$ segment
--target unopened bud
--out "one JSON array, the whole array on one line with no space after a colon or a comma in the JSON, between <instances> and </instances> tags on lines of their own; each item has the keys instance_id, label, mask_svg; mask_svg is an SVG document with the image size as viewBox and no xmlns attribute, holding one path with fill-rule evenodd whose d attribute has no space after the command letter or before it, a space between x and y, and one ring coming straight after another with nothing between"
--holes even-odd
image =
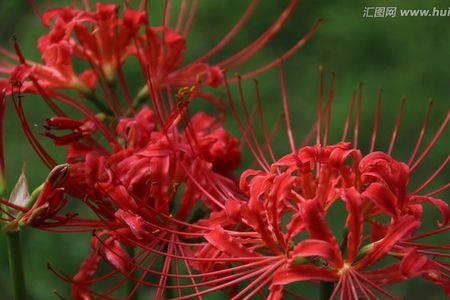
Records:
<instances>
[{"instance_id":1,"label":"unopened bud","mask_svg":"<svg viewBox=\"0 0 450 300\"><path fill-rule=\"evenodd\" d=\"M46 120L46 124L44 124L44 127L49 130L52 129L57 129L64 130L68 129L73 130L78 128L83 125L83 121L75 120L70 118L64 117L53 117Z\"/></svg>"},{"instance_id":2,"label":"unopened bud","mask_svg":"<svg viewBox=\"0 0 450 300\"><path fill-rule=\"evenodd\" d=\"M57 188L62 187L66 180L68 176L69 172L69 165L67 164L60 164L62 165L58 165L54 168L52 170L48 176L46 180L46 182L50 183L53 189Z\"/></svg>"}]
</instances>

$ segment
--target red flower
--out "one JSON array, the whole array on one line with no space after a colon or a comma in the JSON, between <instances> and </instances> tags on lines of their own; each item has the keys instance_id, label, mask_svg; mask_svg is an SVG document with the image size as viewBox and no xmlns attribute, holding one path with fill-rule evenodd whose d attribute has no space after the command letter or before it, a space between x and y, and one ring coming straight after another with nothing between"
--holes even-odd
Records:
<instances>
[{"instance_id":1,"label":"red flower","mask_svg":"<svg viewBox=\"0 0 450 300\"><path fill-rule=\"evenodd\" d=\"M343 197L346 203L347 214L346 228L348 229L346 251L347 249L347 257L343 257L339 244L327 224L324 210L314 201L306 201L303 206L304 221L311 238L300 242L294 248L292 252L292 261L287 268L279 271L274 277L274 284L286 285L295 281L308 281L315 280L336 282L332 298L340 292L343 299L357 299L361 296L373 295L373 290L391 297L389 293L382 288L383 285L406 279L398 273L386 273L383 278L372 278L371 273L378 272L373 269L365 274L365 269L386 256L399 241L419 227L420 223L409 216L405 216L390 225L386 233L380 240L376 241L368 247L360 247L364 239L363 232L363 224L364 220L360 195L353 188L344 192ZM320 257L323 261L308 263L304 259ZM398 269L398 265L393 264L389 269Z\"/></svg>"},{"instance_id":2,"label":"red flower","mask_svg":"<svg viewBox=\"0 0 450 300\"><path fill-rule=\"evenodd\" d=\"M115 76L115 72L120 66L134 50L133 41L141 27L147 25L147 17L145 11L135 11L128 8L125 9L121 19L118 14L119 6L114 4L107 4L97 3L95 12L93 13L69 7L55 9L47 11L42 17L42 22L46 27L51 27L54 32L60 23L63 27L61 33L65 41L69 44L75 56L88 61L98 69L92 71L101 71L108 80L112 80ZM40 39L38 44L42 48L41 52L45 55L48 47L52 45L52 41L45 37ZM53 18L55 20L52 25Z\"/></svg>"},{"instance_id":3,"label":"red flower","mask_svg":"<svg viewBox=\"0 0 450 300\"><path fill-rule=\"evenodd\" d=\"M231 203L223 210L210 215L209 219L200 221L198 225L213 228L205 231L206 242L202 252L205 263L195 265L204 275L205 285L210 275L227 270L236 277L230 275L214 281L215 286L185 297L192 297L228 287L233 287L231 298L249 298L268 287L268 299L282 299L284 294L291 294L288 284L303 281L328 283L331 287L330 300L339 295L344 299L377 298L377 294L396 299L384 286L420 275L448 289L448 264L441 259L447 257L448 245L443 245L417 242L421 238L446 233L450 227L446 226L449 214L449 208L445 201L431 196L448 188L448 184L424 195L419 194L447 165L448 157L418 189L412 190L409 185L413 170L421 163L441 135L449 120L449 113L430 144L418 156L417 151L423 138L422 133L408 164L397 161L391 155L398 129L397 121L388 153L373 152L377 129L372 136L371 153L365 156L357 149L360 113L358 108L353 145L343 142L330 146L315 145L296 148L291 129L283 73L281 73L286 124L292 152L276 161L267 135L264 131L265 148L256 141L254 128L244 128L241 124L251 124L249 118L243 121L236 117L245 141L262 170L247 170L241 175L240 188L249 199L244 201L226 200ZM420 235L418 231L422 226L423 203L432 203L440 210L442 217L441 228ZM323 113L320 101L318 119L315 125L317 141L327 143L329 130L333 86L330 96ZM345 228L331 227L326 216L339 205L340 199L345 203L347 214ZM322 115L326 115L324 135L322 137ZM341 242L335 233L343 230L345 235ZM344 141L349 128L347 119L343 136ZM275 161L269 164L266 154L270 155ZM240 282L247 282L246 286L240 289ZM232 109L236 110L230 93Z\"/></svg>"},{"instance_id":4,"label":"red flower","mask_svg":"<svg viewBox=\"0 0 450 300\"><path fill-rule=\"evenodd\" d=\"M218 86L222 81L222 70L218 67L212 67L203 63L194 63L187 66L181 70L177 70L184 59L183 55L186 49L186 44L183 36L170 28L160 27L148 27L145 34L137 40L138 44L136 51L142 65L151 77L151 84L156 87L171 86L191 86L199 84L210 86ZM160 36L162 34L162 41Z\"/></svg>"},{"instance_id":5,"label":"red flower","mask_svg":"<svg viewBox=\"0 0 450 300\"><path fill-rule=\"evenodd\" d=\"M235 183L227 177L240 162L239 141L230 136L214 118L204 113L195 114L184 130L177 129L176 125L160 126L155 120L155 114L149 107L145 107L133 117L120 120L116 127L117 140L121 140L122 148L117 148L111 152L98 145L94 138L97 128L85 120L75 120L64 118L53 118L48 120L46 127L50 131L63 129L72 131L65 136L54 137L51 133L46 133L59 145L69 144L67 159L70 167L70 176L65 185L67 192L84 200L103 223L104 230L93 237L94 251L110 264L114 271L108 277L116 273L126 277L145 268L142 264L140 255L129 257L123 249L128 248L136 249L137 253L155 252L166 256L168 265L174 264L170 257L174 255L185 256L189 254L175 254L181 252L190 253L189 244L183 245L181 239L199 236L194 232L184 232L190 226L186 221L207 208L213 211L220 210L224 203L210 200L219 196L220 191L209 187L213 182L228 192L236 190ZM90 262L100 261L95 258L93 253L74 278L63 278L73 283L73 295L79 297L89 294L89 283L97 272ZM160 275L162 281L166 281L168 277L165 270L158 270L156 265L150 273ZM175 198L180 189L184 189L179 204L175 204ZM137 278L130 277L139 285L144 284ZM182 249L178 249L178 244L182 245ZM159 294L164 290L160 287Z\"/></svg>"},{"instance_id":6,"label":"red flower","mask_svg":"<svg viewBox=\"0 0 450 300\"><path fill-rule=\"evenodd\" d=\"M370 186L362 193L363 197L371 200L374 204L373 210L372 214L382 213L387 214L395 219L404 214L411 214L416 216L420 220L422 217L422 207L421 203L426 202L434 204L440 211L442 215L442 220L441 225L446 225L450 220L450 209L445 201L428 196L420 196L413 193L408 193L407 189L410 176L410 170L407 164L396 161L385 153L379 152L375 152L366 156L360 163L360 168L363 183Z\"/></svg>"},{"instance_id":7,"label":"red flower","mask_svg":"<svg viewBox=\"0 0 450 300\"><path fill-rule=\"evenodd\" d=\"M1 48L3 57L0 67L0 72L8 76L12 80L23 83L22 92L38 93L53 98L53 89L74 89L105 112L112 112L121 117L128 111L132 111L150 96L155 101L161 101L154 96L161 91L168 94L170 105L175 105L170 99L174 87L188 87L201 85L216 86L222 83L222 70L236 68L249 59L263 47L277 34L296 6L297 2L293 0L272 26L259 38L237 53L212 66L204 62L219 52L242 28L256 7L257 1L251 3L242 18L230 32L212 49L201 57L186 65L182 65L186 48L185 40L193 21L197 5L192 5L189 18L185 18L186 4L181 9L176 30L170 28L168 17L162 26L149 26L148 21L148 14L144 5L137 10L133 10L127 5L120 17L118 5L97 3L95 12L91 11L87 0L84 9L69 7L51 9L42 15L43 26L49 27L50 32L39 39L38 46L45 64L25 60L16 42L15 47L16 55ZM141 64L143 74L142 89L133 97L130 93L122 67L131 55L136 56ZM285 60L308 41L317 29L319 21L308 34L282 56ZM279 64L281 60L277 59L243 76L243 78L254 76ZM73 62L78 59L86 61L91 66L78 74L73 70ZM120 85L128 107L124 109L118 99L123 96L112 87ZM106 98L103 103L95 93L95 86L100 87ZM199 92L198 97L213 99L212 95ZM8 87L8 81L0 78L0 86ZM166 17L171 13L166 10ZM9 87L8 92L13 92Z\"/></svg>"}]
</instances>

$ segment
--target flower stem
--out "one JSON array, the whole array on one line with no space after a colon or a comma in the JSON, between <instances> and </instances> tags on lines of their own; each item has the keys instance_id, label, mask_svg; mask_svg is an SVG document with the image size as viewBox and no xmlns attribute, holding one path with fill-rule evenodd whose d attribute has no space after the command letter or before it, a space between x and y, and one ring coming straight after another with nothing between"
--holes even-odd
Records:
<instances>
[{"instance_id":1,"label":"flower stem","mask_svg":"<svg viewBox=\"0 0 450 300\"><path fill-rule=\"evenodd\" d=\"M323 300L329 300L333 292L334 288L334 283L332 282L321 282L320 285L320 299Z\"/></svg>"},{"instance_id":2,"label":"flower stem","mask_svg":"<svg viewBox=\"0 0 450 300\"><path fill-rule=\"evenodd\" d=\"M97 95L91 92L89 93L85 93L83 94L85 98L91 101L100 111L108 114L112 114L111 110L99 99Z\"/></svg>"},{"instance_id":3,"label":"flower stem","mask_svg":"<svg viewBox=\"0 0 450 300\"><path fill-rule=\"evenodd\" d=\"M7 239L10 274L13 285L14 291L14 300L26 300L26 293L24 275L23 269L21 249L19 231L15 231L6 233Z\"/></svg>"}]
</instances>

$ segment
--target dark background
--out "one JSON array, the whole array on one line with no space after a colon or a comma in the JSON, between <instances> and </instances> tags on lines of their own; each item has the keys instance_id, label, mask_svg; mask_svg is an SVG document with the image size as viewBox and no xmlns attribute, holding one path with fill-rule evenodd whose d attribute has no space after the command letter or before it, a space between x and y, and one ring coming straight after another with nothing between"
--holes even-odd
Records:
<instances>
[{"instance_id":1,"label":"dark background","mask_svg":"<svg viewBox=\"0 0 450 300\"><path fill-rule=\"evenodd\" d=\"M407 9L431 9L435 6L446 10L450 5L448 1L346 1L322 2L307 0L301 2L288 23L276 38L238 71L244 73L274 59L285 51L307 32L318 18L323 17L325 21L313 39L286 63L287 80L290 108L296 140L298 144L303 140L314 119L318 87L318 67L323 65L328 83L331 70L337 74L335 103L332 116L331 141L337 142L343 127L346 111L351 94L360 82L364 82L361 139L362 150L366 150L370 137L377 89L383 87L384 95L380 136L377 149L386 150L402 95L408 97L399 138L393 156L400 160L407 160L414 146L427 105L428 97L434 97L435 105L426 142L430 140L433 132L444 118L450 99L450 76L449 66L450 44L450 17L421 17L363 18L364 6L394 6ZM27 285L32 299L54 299L52 292L56 288L62 295L70 295L69 285L61 281L46 269L47 262L69 274L74 274L89 250L89 234L52 234L25 229L22 234ZM249 1L202 0L193 29L188 39L187 61L194 59L207 51L221 39L239 18ZM35 47L37 38L45 32L38 18L32 11L27 1L1 0L0 5L0 39L4 47L11 49L9 38L15 33L25 54L29 59L40 60ZM23 160L27 162L27 174L31 187L35 187L45 178L47 170L34 154L24 137L14 111L9 104L6 116L5 133L6 156L9 184L10 189L19 174ZM260 35L276 18L289 1L269 1L263 0L246 26L236 38L212 63L216 62L242 48ZM258 77L263 97L266 119L273 124L282 110L278 73L275 69ZM398 295L408 299L443 299L442 290L418 278L394 288ZM414 175L411 186L415 186L431 173L448 154L449 139L442 138L423 165ZM48 114L48 110L39 98L27 96L25 103L27 114L37 133L41 130L40 125ZM0 299L10 299L10 286L7 263L5 237L0 233ZM278 155L287 154L288 146L285 134L281 133L273 141ZM152 22L158 26L164 1L151 1ZM440 186L449 181L448 167L429 188ZM139 70L130 68L129 82L139 81ZM251 83L244 83L250 104L254 99ZM302 294L314 297L316 290L300 290ZM53 1L53 6L68 5L71 1ZM53 151L61 163L64 159L64 152ZM437 213L431 208L430 217L436 219ZM228 125L239 135L231 119ZM449 196L447 192L439 196L444 199ZM46 2L37 1L44 7ZM225 94L220 87L219 95Z\"/></svg>"}]
</instances>

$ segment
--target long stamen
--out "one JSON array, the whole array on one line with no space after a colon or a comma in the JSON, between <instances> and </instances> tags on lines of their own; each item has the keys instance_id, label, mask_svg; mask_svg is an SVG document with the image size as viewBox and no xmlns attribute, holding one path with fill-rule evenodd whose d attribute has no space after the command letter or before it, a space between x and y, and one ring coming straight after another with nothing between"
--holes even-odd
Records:
<instances>
[{"instance_id":1,"label":"long stamen","mask_svg":"<svg viewBox=\"0 0 450 300\"><path fill-rule=\"evenodd\" d=\"M329 300L333 300L338 295L339 291L341 291L343 283L343 276L341 276L337 284L336 283L333 291L329 298Z\"/></svg>"},{"instance_id":2,"label":"long stamen","mask_svg":"<svg viewBox=\"0 0 450 300\"><path fill-rule=\"evenodd\" d=\"M175 28L177 29L174 29L178 32L180 32L182 27L186 12L187 8L187 0L182 0L179 11L178 16L177 24Z\"/></svg>"},{"instance_id":3,"label":"long stamen","mask_svg":"<svg viewBox=\"0 0 450 300\"><path fill-rule=\"evenodd\" d=\"M194 22L196 13L198 9L199 4L199 0L192 0L192 2L189 13L186 23L183 27L184 27L183 30L182 35L185 39L187 37L191 29L193 22Z\"/></svg>"},{"instance_id":4,"label":"long stamen","mask_svg":"<svg viewBox=\"0 0 450 300\"><path fill-rule=\"evenodd\" d=\"M270 141L270 138L267 129L266 123L263 115L262 102L257 80L254 80L256 94L258 109L259 119L261 123L262 130L265 142L266 148L268 151L273 162L276 160L275 157Z\"/></svg>"},{"instance_id":5,"label":"long stamen","mask_svg":"<svg viewBox=\"0 0 450 300\"><path fill-rule=\"evenodd\" d=\"M94 233L94 235L101 244L106 248L115 256L128 263L135 269L139 269L143 271L168 278L168 277L183 278L189 278L189 275L185 275L173 273L169 273L169 271L166 264L169 261L166 259L178 259L181 255L173 253L173 255L171 249L164 253L166 263L162 272L158 272L152 269L146 268L134 263L133 261L128 261L128 259L123 257L116 251L110 247ZM223 281L226 281L230 279L238 278L242 275L249 274L253 274L256 270L257 272L261 270L261 268L257 268L254 270L247 270L215 279L198 283L191 285L181 285L180 287L184 288L188 288L196 286L206 286ZM135 278L131 279L144 285L162 288L173 288L173 286L168 286L164 283L154 284L156 283L148 283ZM191 278L197 277L201 277L210 276L213 274L223 274L224 271L228 272L231 270L223 270L207 273L197 274L193 274ZM274 260L275 265L279 266L285 262L278 258L276 263ZM266 266L262 266L263 270L274 266L272 262ZM250 264L239 266L247 268L251 265L256 265L256 263L250 263ZM263 261L265 264L272 260L267 259ZM234 267L233 270L234 271L238 270L238 267ZM144 249L154 249L149 246ZM173 246L173 244L169 242L168 246ZM149 251L157 253L155 251L149 250ZM217 261L217 258L212 259Z\"/></svg>"},{"instance_id":6,"label":"long stamen","mask_svg":"<svg viewBox=\"0 0 450 300\"><path fill-rule=\"evenodd\" d=\"M444 161L441 164L429 178L419 187L413 192L413 194L417 194L420 192L430 184L440 173L447 165L450 160L450 155L448 155Z\"/></svg>"},{"instance_id":7,"label":"long stamen","mask_svg":"<svg viewBox=\"0 0 450 300\"><path fill-rule=\"evenodd\" d=\"M357 92L353 91L350 104L348 109L344 127L342 136L341 141L345 141L347 138L348 131L350 126L351 118L352 120L354 106L356 97L356 93Z\"/></svg>"},{"instance_id":8,"label":"long stamen","mask_svg":"<svg viewBox=\"0 0 450 300\"><path fill-rule=\"evenodd\" d=\"M227 77L226 76L224 77L227 96L229 101L231 110L236 120L236 122L241 132L243 138L253 156L264 170L268 171L268 169L266 165L262 159L259 156L257 152L254 148L247 135L241 120L238 114L230 88Z\"/></svg>"},{"instance_id":9,"label":"long stamen","mask_svg":"<svg viewBox=\"0 0 450 300\"><path fill-rule=\"evenodd\" d=\"M319 28L324 19L319 19L314 25L310 31L302 38L291 48L276 59L269 63L255 70L245 74L241 76L244 79L250 78L260 74L272 68L277 66L280 62L285 61L295 53L301 48L312 38Z\"/></svg>"},{"instance_id":10,"label":"long stamen","mask_svg":"<svg viewBox=\"0 0 450 300\"><path fill-rule=\"evenodd\" d=\"M409 159L407 165L411 165L416 156L424 138L427 128L428 123L431 113L434 101L431 97L428 102L428 106L424 120L421 127L420 133L413 151Z\"/></svg>"},{"instance_id":11,"label":"long stamen","mask_svg":"<svg viewBox=\"0 0 450 300\"><path fill-rule=\"evenodd\" d=\"M434 251L424 250L419 250L419 252L425 254L430 255L434 257L439 257L450 258L450 254Z\"/></svg>"},{"instance_id":12,"label":"long stamen","mask_svg":"<svg viewBox=\"0 0 450 300\"><path fill-rule=\"evenodd\" d=\"M362 84L361 82L358 88L358 95L357 106L355 115L354 134L354 138L353 147L356 148L358 147L359 134L361 115L362 99Z\"/></svg>"},{"instance_id":13,"label":"long stamen","mask_svg":"<svg viewBox=\"0 0 450 300\"><path fill-rule=\"evenodd\" d=\"M401 299L384 289L380 286L374 283L365 277L357 273L355 273L355 275L377 290L391 299L397 300L401 300Z\"/></svg>"},{"instance_id":14,"label":"long stamen","mask_svg":"<svg viewBox=\"0 0 450 300\"><path fill-rule=\"evenodd\" d=\"M450 225L434 230L418 235L416 235L412 237L406 239L403 241L411 241L428 237L434 235L450 230Z\"/></svg>"},{"instance_id":15,"label":"long stamen","mask_svg":"<svg viewBox=\"0 0 450 300\"><path fill-rule=\"evenodd\" d=\"M292 130L290 117L288 104L285 73L283 64L281 61L280 65L280 69L279 73L281 84L281 89L283 106L283 110L285 118L286 127L288 139L289 139L289 143L292 153L295 153L296 149L295 143Z\"/></svg>"},{"instance_id":16,"label":"long stamen","mask_svg":"<svg viewBox=\"0 0 450 300\"><path fill-rule=\"evenodd\" d=\"M177 290L178 297L180 297L182 294L182 290L180 280L178 277L175 277ZM180 273L180 263L177 259L174 264L175 274L179 275ZM177 251L176 248L174 251L178 252Z\"/></svg>"},{"instance_id":17,"label":"long stamen","mask_svg":"<svg viewBox=\"0 0 450 300\"><path fill-rule=\"evenodd\" d=\"M319 88L317 104L317 119L316 123L317 127L316 134L316 144L319 145L321 141L322 121L322 107L324 91L324 79L323 68L321 65L319 68L319 74L320 72L319 79Z\"/></svg>"},{"instance_id":18,"label":"long stamen","mask_svg":"<svg viewBox=\"0 0 450 300\"><path fill-rule=\"evenodd\" d=\"M194 286L194 289L197 294L199 291L198 287L193 276L194 276L190 266L189 267L189 262L188 262L184 260L183 262L185 266L191 281ZM181 247L179 247L179 251L181 256L186 256L183 248ZM200 295L199 294L198 299L202 300L204 298ZM178 237L175 238L178 239Z\"/></svg>"},{"instance_id":19,"label":"long stamen","mask_svg":"<svg viewBox=\"0 0 450 300\"><path fill-rule=\"evenodd\" d=\"M33 133L25 116L23 108L22 103L20 92L20 87L19 90L19 95L17 100L14 96L14 90L12 96L15 109L21 123L24 132L30 144L41 159L45 163L49 169L53 169L57 165L56 162L50 155L37 139Z\"/></svg>"},{"instance_id":20,"label":"long stamen","mask_svg":"<svg viewBox=\"0 0 450 300\"><path fill-rule=\"evenodd\" d=\"M116 230L114 232L121 237L124 241L135 242L136 246L151 251L156 254L164 256L169 256L175 259L185 259L200 262L207 262L212 260L208 258L196 257L183 256L171 254L161 251L152 248L147 245L140 242L132 239L127 236L122 234ZM214 259L218 262L243 262L260 261L264 261L277 258L279 259L282 256L264 257L260 257L256 256L254 257L234 257L230 258L226 257L216 258ZM177 234L180 235L178 232L172 231ZM165 231L170 232L169 229ZM161 229L164 230L164 228Z\"/></svg>"},{"instance_id":21,"label":"long stamen","mask_svg":"<svg viewBox=\"0 0 450 300\"><path fill-rule=\"evenodd\" d=\"M262 160L265 164L268 169L269 165L265 156L264 152L261 147L256 136L255 132L251 123L251 119L247 106L242 85L242 81L239 75L237 75L238 79L238 87L240 98L241 103L246 121L248 130L255 146L257 151L258 151Z\"/></svg>"},{"instance_id":22,"label":"long stamen","mask_svg":"<svg viewBox=\"0 0 450 300\"><path fill-rule=\"evenodd\" d=\"M140 286L142 285L141 282L144 281L145 277L147 276L149 272L144 270L139 278L140 279L136 281L136 285L134 287L130 292L128 295L128 299L132 298L137 292ZM155 263L158 257L159 256L154 255L151 260L147 263L145 268L148 269ZM159 246L162 247L163 247L163 245Z\"/></svg>"},{"instance_id":23,"label":"long stamen","mask_svg":"<svg viewBox=\"0 0 450 300\"><path fill-rule=\"evenodd\" d=\"M375 148L376 140L378 132L379 127L379 123L381 110L381 104L383 92L383 89L379 89L377 96L376 109L375 113L374 120L372 135L371 139L370 148L369 152L373 152Z\"/></svg>"},{"instance_id":24,"label":"long stamen","mask_svg":"<svg viewBox=\"0 0 450 300\"><path fill-rule=\"evenodd\" d=\"M125 274L124 274L123 278L109 288L109 289L102 293L104 295L109 295L113 293L119 289L126 283L127 283L127 280L131 279L132 275L136 270L136 269L137 268L133 267ZM136 259L138 264L140 264L144 262L151 254L150 252L140 251L141 252L131 258L134 262Z\"/></svg>"},{"instance_id":25,"label":"long stamen","mask_svg":"<svg viewBox=\"0 0 450 300\"><path fill-rule=\"evenodd\" d=\"M169 0L165 0L165 4L163 14L163 21L162 23L165 29L170 27L171 11L171 1ZM163 35L164 37L165 35L165 30L164 28ZM163 36L163 41L165 41L165 39Z\"/></svg>"},{"instance_id":26,"label":"long stamen","mask_svg":"<svg viewBox=\"0 0 450 300\"><path fill-rule=\"evenodd\" d=\"M264 283L269 281L271 279L270 275L280 266L285 262L279 262L278 264L274 264L271 268L267 268L265 272L260 275L257 279L251 282L248 286L241 290L238 294L234 295L232 299L230 300L237 300L241 298L244 294L251 290L251 291L243 300L249 299L263 287ZM256 288L254 287L260 283Z\"/></svg>"},{"instance_id":27,"label":"long stamen","mask_svg":"<svg viewBox=\"0 0 450 300\"><path fill-rule=\"evenodd\" d=\"M248 20L252 14L259 3L260 0L253 0L249 5L244 13L239 20L235 25L220 42L215 45L212 49L205 54L199 58L194 61L196 62L202 62L212 57L232 40L235 36L242 28Z\"/></svg>"},{"instance_id":28,"label":"long stamen","mask_svg":"<svg viewBox=\"0 0 450 300\"><path fill-rule=\"evenodd\" d=\"M203 295L209 293L226 288L226 287L235 285L238 283L259 275L267 271L267 269L271 268L271 266L267 266L269 267L262 268L243 276L238 277L238 278L211 288L201 291L201 292L188 295L178 298L179 299L189 299L198 295Z\"/></svg>"},{"instance_id":29,"label":"long stamen","mask_svg":"<svg viewBox=\"0 0 450 300\"><path fill-rule=\"evenodd\" d=\"M399 111L396 119L389 146L388 150L388 154L391 155L394 148L395 143L397 138L399 128L403 114L405 104L407 99L406 97L402 97Z\"/></svg>"},{"instance_id":30,"label":"long stamen","mask_svg":"<svg viewBox=\"0 0 450 300\"><path fill-rule=\"evenodd\" d=\"M159 281L157 290L155 296L156 299L161 299L164 292L164 290L163 286L165 286L168 278L167 274L168 274L172 260L172 258L168 255L167 255L164 260L162 274ZM169 243L167 249L167 254L172 254L173 250L173 243ZM173 240L173 235L171 235L171 240Z\"/></svg>"},{"instance_id":31,"label":"long stamen","mask_svg":"<svg viewBox=\"0 0 450 300\"><path fill-rule=\"evenodd\" d=\"M426 194L425 196L432 196L434 195L442 192L449 188L450 188L450 181L449 183L445 184L442 186Z\"/></svg>"},{"instance_id":32,"label":"long stamen","mask_svg":"<svg viewBox=\"0 0 450 300\"><path fill-rule=\"evenodd\" d=\"M369 297L369 293L373 298L378 299L374 293L369 289L368 289L363 285L361 283L353 273L354 273L353 271L349 271L349 276L351 276L353 280L351 281L354 281L358 287L359 291L361 291L365 297L365 299L371 300L371 298Z\"/></svg>"},{"instance_id":33,"label":"long stamen","mask_svg":"<svg viewBox=\"0 0 450 300\"><path fill-rule=\"evenodd\" d=\"M325 131L323 139L323 145L326 146L328 142L329 133L330 129L331 117L332 106L334 98L334 89L336 76L334 72L332 72L331 75L331 81L329 91L329 95L326 107L326 118Z\"/></svg>"},{"instance_id":34,"label":"long stamen","mask_svg":"<svg viewBox=\"0 0 450 300\"><path fill-rule=\"evenodd\" d=\"M70 277L61 272L56 271L50 264L47 264L47 268L54 274L59 278L64 281L73 284L79 284L79 283L75 281ZM77 288L96 296L97 299L113 300L117 300L114 298L108 297L98 293L80 284L81 285L77 285Z\"/></svg>"},{"instance_id":35,"label":"long stamen","mask_svg":"<svg viewBox=\"0 0 450 300\"><path fill-rule=\"evenodd\" d=\"M450 119L450 109L447 113L445 120L443 121L440 127L437 131L431 142L430 142L426 148L419 157L414 163L411 167L410 170L412 171L417 168L420 164L427 156L431 151L441 136L445 129Z\"/></svg>"},{"instance_id":36,"label":"long stamen","mask_svg":"<svg viewBox=\"0 0 450 300\"><path fill-rule=\"evenodd\" d=\"M254 271L260 268L253 270L246 270L239 273L232 274L205 281L195 282L194 280L192 284L171 285L163 284L158 284L135 278L130 279L134 281L141 285L166 289L180 288L183 289L207 287L212 285L216 285L222 282L226 282L240 277L241 276L256 272ZM171 274L159 272L157 274L155 271L151 272L149 269L148 273L155 273L159 276L165 276L168 278L180 279L181 276L177 276L176 272ZM212 291L207 291L200 294L196 296L199 296L210 292ZM187 275L183 278L187 280ZM209 276L205 274L204 277Z\"/></svg>"},{"instance_id":37,"label":"long stamen","mask_svg":"<svg viewBox=\"0 0 450 300\"><path fill-rule=\"evenodd\" d=\"M277 34L292 13L298 2L297 0L292 0L288 6L280 16L271 26L271 27L252 43L237 53L226 59L220 62L218 65L229 68L230 69L236 67L244 62L254 55L260 49L271 40L274 35Z\"/></svg>"}]
</instances>

